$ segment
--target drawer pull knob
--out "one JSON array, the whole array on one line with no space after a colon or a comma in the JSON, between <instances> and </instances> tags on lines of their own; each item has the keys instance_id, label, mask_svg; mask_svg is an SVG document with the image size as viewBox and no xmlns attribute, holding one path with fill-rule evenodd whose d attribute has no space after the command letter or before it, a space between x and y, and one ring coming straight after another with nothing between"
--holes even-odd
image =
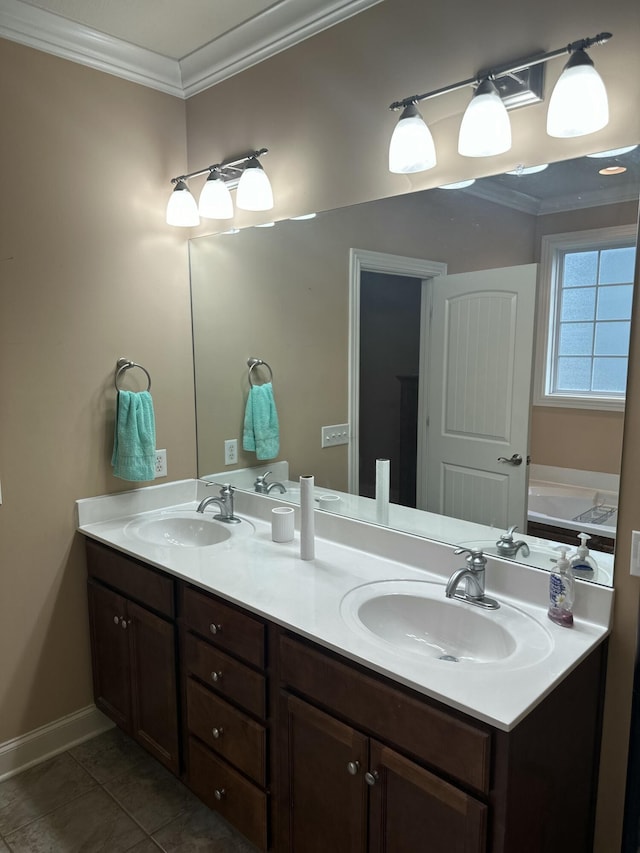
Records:
<instances>
[{"instance_id":1,"label":"drawer pull knob","mask_svg":"<svg viewBox=\"0 0 640 853\"><path fill-rule=\"evenodd\" d=\"M211 678L214 683L215 683L219 682L222 678L222 674L223 675L221 671L217 672L213 671L211 673Z\"/></svg>"},{"instance_id":2,"label":"drawer pull knob","mask_svg":"<svg viewBox=\"0 0 640 853\"><path fill-rule=\"evenodd\" d=\"M214 792L215 799L219 801L223 799L226 795L226 792L224 788L220 789L215 789Z\"/></svg>"},{"instance_id":3,"label":"drawer pull knob","mask_svg":"<svg viewBox=\"0 0 640 853\"><path fill-rule=\"evenodd\" d=\"M126 629L129 623L130 625L131 621L132 620L128 620L128 621L123 618L122 617L121 623L121 627L124 629Z\"/></svg>"},{"instance_id":4,"label":"drawer pull knob","mask_svg":"<svg viewBox=\"0 0 640 853\"><path fill-rule=\"evenodd\" d=\"M223 727L214 727L212 730L212 735L214 739L218 739L223 735L224 731Z\"/></svg>"},{"instance_id":5,"label":"drawer pull knob","mask_svg":"<svg viewBox=\"0 0 640 853\"><path fill-rule=\"evenodd\" d=\"M118 617L117 615L113 617L114 624L117 625L120 623L120 617Z\"/></svg>"},{"instance_id":6,"label":"drawer pull knob","mask_svg":"<svg viewBox=\"0 0 640 853\"><path fill-rule=\"evenodd\" d=\"M359 761L349 761L347 764L347 770L350 775L354 776L358 773L360 769L360 765Z\"/></svg>"},{"instance_id":7,"label":"drawer pull knob","mask_svg":"<svg viewBox=\"0 0 640 853\"><path fill-rule=\"evenodd\" d=\"M210 627L210 631L214 636L222 631L222 625L218 624L211 623L209 627Z\"/></svg>"},{"instance_id":8,"label":"drawer pull knob","mask_svg":"<svg viewBox=\"0 0 640 853\"><path fill-rule=\"evenodd\" d=\"M372 771L374 772L367 771L364 776L366 784L370 786L374 786L379 780L379 775L377 771Z\"/></svg>"}]
</instances>

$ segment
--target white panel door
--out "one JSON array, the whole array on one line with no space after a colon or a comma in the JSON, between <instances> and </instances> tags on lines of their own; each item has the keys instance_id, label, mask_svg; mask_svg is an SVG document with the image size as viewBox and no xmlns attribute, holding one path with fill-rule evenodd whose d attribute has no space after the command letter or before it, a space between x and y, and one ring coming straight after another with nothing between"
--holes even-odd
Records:
<instances>
[{"instance_id":1,"label":"white panel door","mask_svg":"<svg viewBox=\"0 0 640 853\"><path fill-rule=\"evenodd\" d=\"M434 278L431 332L424 374L427 378L426 397L428 421L422 495L427 496L425 509L449 516L503 528L516 523L521 531L526 531L527 465L533 352L533 339L537 266L533 264ZM511 460L514 455L522 460L518 466L501 460Z\"/></svg>"}]
</instances>

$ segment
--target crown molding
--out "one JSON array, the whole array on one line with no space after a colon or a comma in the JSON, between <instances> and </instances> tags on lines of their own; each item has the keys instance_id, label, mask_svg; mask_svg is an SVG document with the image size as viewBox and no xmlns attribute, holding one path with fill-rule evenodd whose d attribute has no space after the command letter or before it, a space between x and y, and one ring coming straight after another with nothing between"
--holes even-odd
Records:
<instances>
[{"instance_id":1,"label":"crown molding","mask_svg":"<svg viewBox=\"0 0 640 853\"><path fill-rule=\"evenodd\" d=\"M105 34L18 0L0 0L0 36L7 39L181 98L188 98L382 1L378 0L334 0L328 4L325 0L284 0L178 61Z\"/></svg>"},{"instance_id":2,"label":"crown molding","mask_svg":"<svg viewBox=\"0 0 640 853\"><path fill-rule=\"evenodd\" d=\"M180 63L185 97L190 97L320 32L377 4L383 0L334 0L328 3L324 0L282 0L279 3L182 59Z\"/></svg>"},{"instance_id":3,"label":"crown molding","mask_svg":"<svg viewBox=\"0 0 640 853\"><path fill-rule=\"evenodd\" d=\"M131 81L179 97L184 97L179 65L176 61L112 37L49 12L16 0L0 0L0 36L36 49Z\"/></svg>"},{"instance_id":4,"label":"crown molding","mask_svg":"<svg viewBox=\"0 0 640 853\"><path fill-rule=\"evenodd\" d=\"M463 190L468 194L518 211L537 216L605 205L616 204L629 201L638 202L638 192L635 186L629 186L622 188L601 189L579 192L540 200L524 193L480 180L472 186Z\"/></svg>"}]
</instances>

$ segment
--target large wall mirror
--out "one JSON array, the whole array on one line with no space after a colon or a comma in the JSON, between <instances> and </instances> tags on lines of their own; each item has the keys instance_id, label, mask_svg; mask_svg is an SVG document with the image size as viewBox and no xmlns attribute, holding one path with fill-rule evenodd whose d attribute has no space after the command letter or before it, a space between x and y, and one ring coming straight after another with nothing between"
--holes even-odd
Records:
<instances>
[{"instance_id":1,"label":"large wall mirror","mask_svg":"<svg viewBox=\"0 0 640 853\"><path fill-rule=\"evenodd\" d=\"M560 388L580 388L587 360L597 388L624 390L640 181L640 148L621 153L559 162L533 174L525 170L478 180L470 186L416 192L234 233L198 237L190 241L199 477L217 475L233 482L232 469L257 468L263 472L286 460L289 482L312 473L321 494L340 496L339 511L375 522L375 459L391 459L390 525L448 543L490 547L509 525L539 535L540 553L514 555L516 560L549 569L555 556L546 541L577 543L576 530L585 530L605 550L614 537L624 409L610 400L590 409L543 398L536 382L544 370L542 350L546 350L549 277L557 274L557 249L568 245L567 270L577 268L576 290L566 296L555 328L553 374ZM244 410L249 387L247 358L262 358L271 368L280 425L280 453L276 459L262 462L242 448ZM351 445L321 446L321 427L350 423ZM545 532L544 521L559 514L558 506L580 521L566 527L568 540ZM594 302L590 318L574 300L580 286L591 288ZM224 440L238 438L240 451L237 465L224 465ZM602 557L608 568L592 579L612 583L612 556ZM446 433L458 443L434 452ZM488 446L491 465L481 459Z\"/></svg>"}]
</instances>

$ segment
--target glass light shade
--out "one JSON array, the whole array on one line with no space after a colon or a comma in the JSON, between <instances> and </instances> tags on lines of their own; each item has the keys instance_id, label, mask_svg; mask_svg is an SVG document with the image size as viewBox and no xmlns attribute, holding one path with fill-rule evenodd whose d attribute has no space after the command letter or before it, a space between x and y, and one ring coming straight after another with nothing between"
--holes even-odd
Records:
<instances>
[{"instance_id":1,"label":"glass light shade","mask_svg":"<svg viewBox=\"0 0 640 853\"><path fill-rule=\"evenodd\" d=\"M200 216L211 219L228 219L233 218L234 213L233 204L230 192L226 184L222 178L214 172L211 172L204 184L200 195L198 207Z\"/></svg>"},{"instance_id":2,"label":"glass light shade","mask_svg":"<svg viewBox=\"0 0 640 853\"><path fill-rule=\"evenodd\" d=\"M460 155L470 157L482 157L498 155L511 149L511 129L508 113L493 82L486 78L478 87L464 114L459 132L458 151Z\"/></svg>"},{"instance_id":3,"label":"glass light shade","mask_svg":"<svg viewBox=\"0 0 640 853\"><path fill-rule=\"evenodd\" d=\"M605 86L588 55L581 49L572 54L555 86L550 99L547 117L547 132L551 137L568 138L590 134L605 127L609 120L608 101Z\"/></svg>"},{"instance_id":4,"label":"glass light shade","mask_svg":"<svg viewBox=\"0 0 640 853\"><path fill-rule=\"evenodd\" d=\"M393 173L406 174L425 171L434 167L437 162L434 142L430 131L418 110L414 104L410 104L404 109L391 137L389 152L389 171Z\"/></svg>"},{"instance_id":5,"label":"glass light shade","mask_svg":"<svg viewBox=\"0 0 640 853\"><path fill-rule=\"evenodd\" d=\"M178 181L168 201L166 213L166 223L173 226L190 227L199 225L200 219L196 202L184 181Z\"/></svg>"},{"instance_id":6,"label":"glass light shade","mask_svg":"<svg viewBox=\"0 0 640 853\"><path fill-rule=\"evenodd\" d=\"M270 182L262 167L256 158L252 158L247 164L242 174L237 188L236 199L237 207L245 210L256 211L271 210L274 205L273 194Z\"/></svg>"}]
</instances>

